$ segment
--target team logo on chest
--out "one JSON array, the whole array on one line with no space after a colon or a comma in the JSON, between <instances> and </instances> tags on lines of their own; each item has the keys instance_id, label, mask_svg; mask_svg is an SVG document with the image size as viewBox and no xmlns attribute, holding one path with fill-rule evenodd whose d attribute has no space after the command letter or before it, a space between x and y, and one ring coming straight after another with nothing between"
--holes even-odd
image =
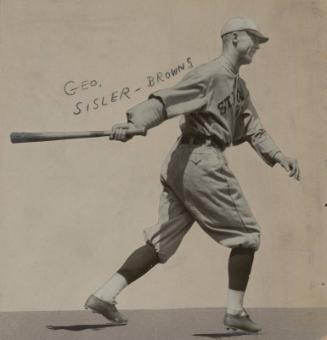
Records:
<instances>
[{"instance_id":1,"label":"team logo on chest","mask_svg":"<svg viewBox=\"0 0 327 340\"><path fill-rule=\"evenodd\" d=\"M241 92L238 88L235 96L233 92L217 104L218 111L222 114L226 114L227 110L232 111L233 111L235 106L235 111L237 114L239 110L242 105L244 100L244 96L242 92Z\"/></svg>"}]
</instances>

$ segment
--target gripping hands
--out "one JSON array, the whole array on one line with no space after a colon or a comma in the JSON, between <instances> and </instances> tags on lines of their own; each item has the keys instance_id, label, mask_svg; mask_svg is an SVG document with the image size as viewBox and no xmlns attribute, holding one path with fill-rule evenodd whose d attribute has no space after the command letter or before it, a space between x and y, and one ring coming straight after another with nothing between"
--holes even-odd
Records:
<instances>
[{"instance_id":1,"label":"gripping hands","mask_svg":"<svg viewBox=\"0 0 327 340\"><path fill-rule=\"evenodd\" d=\"M136 127L133 123L129 122L125 123L122 123L116 124L112 127L111 134L109 138L111 140L115 140L123 142L126 142L132 138L137 135L140 135L145 136L147 132L147 131L145 127Z\"/></svg>"}]
</instances>

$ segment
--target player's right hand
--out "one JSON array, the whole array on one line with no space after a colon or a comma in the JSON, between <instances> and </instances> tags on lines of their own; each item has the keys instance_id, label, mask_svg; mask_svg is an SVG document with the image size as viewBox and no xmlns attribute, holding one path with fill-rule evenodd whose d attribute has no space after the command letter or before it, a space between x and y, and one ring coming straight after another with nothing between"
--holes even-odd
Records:
<instances>
[{"instance_id":1,"label":"player's right hand","mask_svg":"<svg viewBox=\"0 0 327 340\"><path fill-rule=\"evenodd\" d=\"M128 132L135 130L135 125L132 123L128 122L126 123L122 123L116 124L112 127L111 134L109 138L111 140L115 140L123 142L127 142L129 140L133 137L133 134Z\"/></svg>"}]
</instances>

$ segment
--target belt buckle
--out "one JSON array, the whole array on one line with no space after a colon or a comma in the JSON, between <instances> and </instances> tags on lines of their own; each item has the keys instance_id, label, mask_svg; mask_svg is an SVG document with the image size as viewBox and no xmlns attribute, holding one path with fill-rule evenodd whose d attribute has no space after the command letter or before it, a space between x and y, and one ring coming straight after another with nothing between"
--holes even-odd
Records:
<instances>
[{"instance_id":1,"label":"belt buckle","mask_svg":"<svg viewBox=\"0 0 327 340\"><path fill-rule=\"evenodd\" d=\"M205 138L204 144L207 146L213 146L214 145L213 141L209 138L207 138L209 137Z\"/></svg>"}]
</instances>

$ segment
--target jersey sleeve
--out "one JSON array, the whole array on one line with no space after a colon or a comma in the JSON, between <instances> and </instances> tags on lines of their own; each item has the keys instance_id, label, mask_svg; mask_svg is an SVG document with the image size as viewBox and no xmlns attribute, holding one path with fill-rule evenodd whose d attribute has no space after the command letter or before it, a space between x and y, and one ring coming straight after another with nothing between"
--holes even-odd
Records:
<instances>
[{"instance_id":1,"label":"jersey sleeve","mask_svg":"<svg viewBox=\"0 0 327 340\"><path fill-rule=\"evenodd\" d=\"M246 141L250 143L253 148L258 154L269 166L273 166L277 163L276 158L277 153L282 152L279 148L275 143L271 137L263 127L261 123L256 110L249 96L246 100L246 106L240 115L237 123L235 135L234 140L234 144L239 144Z\"/></svg>"},{"instance_id":2,"label":"jersey sleeve","mask_svg":"<svg viewBox=\"0 0 327 340\"><path fill-rule=\"evenodd\" d=\"M207 89L207 78L199 72L189 72L182 80L172 87L159 90L151 94L148 100L134 106L127 111L127 120L137 126L142 126L148 129L156 126L160 124L165 120L177 116L202 110L206 107L207 103L206 93Z\"/></svg>"},{"instance_id":3,"label":"jersey sleeve","mask_svg":"<svg viewBox=\"0 0 327 340\"><path fill-rule=\"evenodd\" d=\"M163 104L168 118L172 118L176 116L205 110L207 103L206 93L207 91L208 78L203 73L191 71L180 81L174 87L159 90L151 94L149 98L158 98Z\"/></svg>"},{"instance_id":4,"label":"jersey sleeve","mask_svg":"<svg viewBox=\"0 0 327 340\"><path fill-rule=\"evenodd\" d=\"M154 127L162 123L167 118L164 106L161 101L155 98L151 98L134 106L127 111L127 120L132 123L136 126L140 127L144 127L147 129Z\"/></svg>"}]
</instances>

